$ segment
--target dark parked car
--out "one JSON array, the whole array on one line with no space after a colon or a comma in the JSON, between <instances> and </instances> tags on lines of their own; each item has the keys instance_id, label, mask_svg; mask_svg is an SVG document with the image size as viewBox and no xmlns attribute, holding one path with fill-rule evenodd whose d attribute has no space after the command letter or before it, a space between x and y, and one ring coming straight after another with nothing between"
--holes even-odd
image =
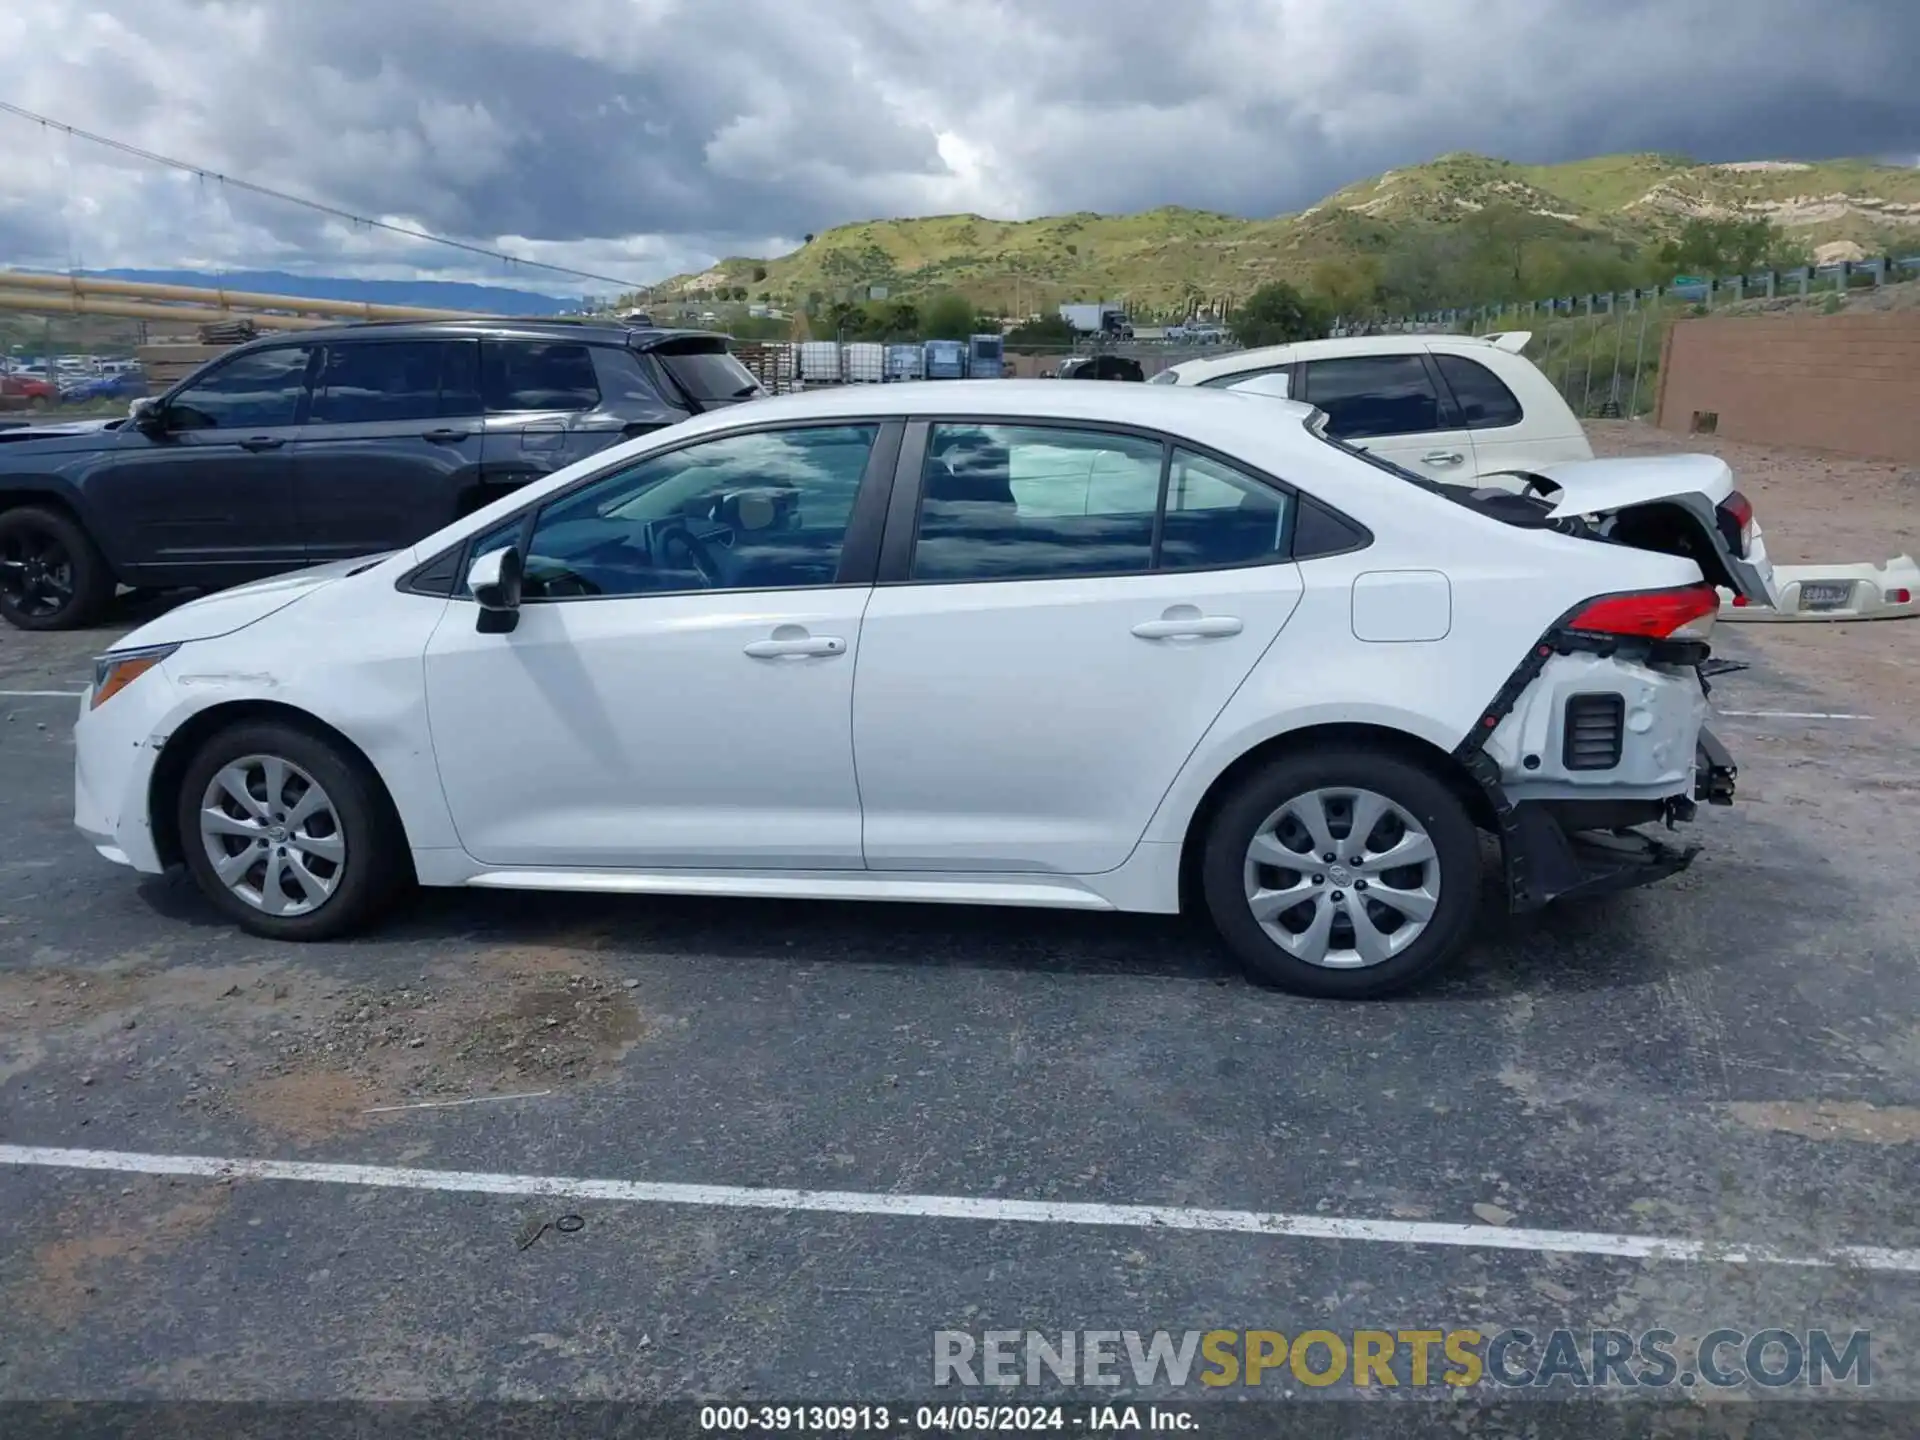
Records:
<instances>
[{"instance_id":1,"label":"dark parked car","mask_svg":"<svg viewBox=\"0 0 1920 1440\"><path fill-rule=\"evenodd\" d=\"M1144 382L1145 377L1143 368L1139 361L1123 356L1105 354L1069 360L1061 365L1056 378Z\"/></svg>"},{"instance_id":2,"label":"dark parked car","mask_svg":"<svg viewBox=\"0 0 1920 1440\"><path fill-rule=\"evenodd\" d=\"M95 429L0 429L0 614L20 629L65 629L92 622L121 584L136 587L221 587L308 565L402 548L510 490L620 441L762 393L721 334L540 321L460 321L347 326L275 336L233 348L154 400L135 400L130 416Z\"/></svg>"}]
</instances>

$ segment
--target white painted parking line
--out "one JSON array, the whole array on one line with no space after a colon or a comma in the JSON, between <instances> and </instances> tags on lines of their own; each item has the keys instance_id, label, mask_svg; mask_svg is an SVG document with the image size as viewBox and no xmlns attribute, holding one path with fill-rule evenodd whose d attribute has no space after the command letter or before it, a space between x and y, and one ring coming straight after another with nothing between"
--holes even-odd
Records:
<instances>
[{"instance_id":1,"label":"white painted parking line","mask_svg":"<svg viewBox=\"0 0 1920 1440\"><path fill-rule=\"evenodd\" d=\"M418 1102L371 1107L362 1112L368 1114L391 1113L436 1108L451 1108L490 1103L500 1103L546 1097L554 1094L550 1089L537 1092L522 1092L510 1094L480 1096L441 1101Z\"/></svg>"},{"instance_id":2,"label":"white painted parking line","mask_svg":"<svg viewBox=\"0 0 1920 1440\"><path fill-rule=\"evenodd\" d=\"M1717 710L1715 714L1726 717L1780 719L1859 721L1871 720L1872 716L1861 714L1834 712L1746 711L1742 710Z\"/></svg>"},{"instance_id":3,"label":"white painted parking line","mask_svg":"<svg viewBox=\"0 0 1920 1440\"><path fill-rule=\"evenodd\" d=\"M1701 1263L1752 1264L1920 1274L1920 1250L1843 1244L1819 1253L1670 1237L1199 1208L1172 1206L1039 1201L961 1196L789 1189L592 1179L335 1163L168 1155L0 1144L0 1165L221 1179L301 1182L390 1189L543 1197L712 1208L887 1216L903 1218L1189 1231L1441 1247L1542 1252Z\"/></svg>"},{"instance_id":4,"label":"white painted parking line","mask_svg":"<svg viewBox=\"0 0 1920 1440\"><path fill-rule=\"evenodd\" d=\"M80 698L84 691L46 690L0 690L0 698Z\"/></svg>"}]
</instances>

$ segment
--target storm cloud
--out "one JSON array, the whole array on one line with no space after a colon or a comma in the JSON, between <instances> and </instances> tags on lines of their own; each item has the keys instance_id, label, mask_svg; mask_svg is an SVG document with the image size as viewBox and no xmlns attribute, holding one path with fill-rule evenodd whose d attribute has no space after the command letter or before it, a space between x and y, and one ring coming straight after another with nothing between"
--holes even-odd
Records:
<instances>
[{"instance_id":1,"label":"storm cloud","mask_svg":"<svg viewBox=\"0 0 1920 1440\"><path fill-rule=\"evenodd\" d=\"M1680 151L1707 160L1920 156L1920 107L1908 72L1920 48L1920 7L1911 0L983 0L449 0L17 0L0 8L0 98L158 152L348 209L642 282L728 254L774 252L835 223L880 216L971 211L1014 218L1075 209L1122 211L1173 203L1259 216L1293 211L1358 178L1461 148L1537 162L1622 150ZM538 282L539 277L333 221L0 116L0 260L23 265L277 267Z\"/></svg>"}]
</instances>

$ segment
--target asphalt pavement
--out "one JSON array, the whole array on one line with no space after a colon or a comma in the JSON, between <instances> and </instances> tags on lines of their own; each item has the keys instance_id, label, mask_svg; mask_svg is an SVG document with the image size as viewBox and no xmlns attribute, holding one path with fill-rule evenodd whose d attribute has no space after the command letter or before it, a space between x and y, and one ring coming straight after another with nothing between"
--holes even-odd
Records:
<instances>
[{"instance_id":1,"label":"asphalt pavement","mask_svg":"<svg viewBox=\"0 0 1920 1440\"><path fill-rule=\"evenodd\" d=\"M1007 1399L934 1385L935 1331L1666 1330L1688 1341L1715 1328L1871 1331L1874 1394L1920 1399L1920 991L1916 987L1917 724L1907 715L1810 721L1860 708L1764 662L1749 641L1722 631L1719 653L1760 663L1717 682L1718 728L1742 767L1740 804L1701 812L1694 869L1656 887L1515 920L1493 912L1466 963L1413 996L1370 1005L1304 1001L1249 986L1201 924L1177 919L917 907L432 892L377 936L342 944L278 946L226 928L180 876L146 880L104 862L71 830L71 724L90 655L117 632L0 638L0 1147L0 1264L0 1397ZM178 1156L249 1162L229 1174L192 1174Z\"/></svg>"}]
</instances>

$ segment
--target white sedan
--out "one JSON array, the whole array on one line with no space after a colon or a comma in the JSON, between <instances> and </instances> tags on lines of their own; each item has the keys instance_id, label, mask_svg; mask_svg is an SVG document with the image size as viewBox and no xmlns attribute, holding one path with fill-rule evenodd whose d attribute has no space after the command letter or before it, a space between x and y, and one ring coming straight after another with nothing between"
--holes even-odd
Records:
<instances>
[{"instance_id":1,"label":"white sedan","mask_svg":"<svg viewBox=\"0 0 1920 1440\"><path fill-rule=\"evenodd\" d=\"M1478 830L1502 839L1507 897L1517 909L1672 874L1692 855L1629 827L1691 818L1695 799L1730 800L1733 770L1709 734L1700 664L1722 584L1769 604L1772 581L1750 512L1722 461L1699 455L1547 466L1521 495L1440 486L1325 435L1325 416L1291 400L1197 388L979 381L848 388L778 398L681 423L526 486L399 554L313 568L175 608L100 657L77 724L76 824L104 857L147 873L184 863L219 910L258 935L293 940L335 936L370 922L411 884L589 892L890 900L1157 912L1203 908L1254 977L1307 993L1358 997L1398 989L1463 947L1480 901Z\"/></svg>"}]
</instances>

